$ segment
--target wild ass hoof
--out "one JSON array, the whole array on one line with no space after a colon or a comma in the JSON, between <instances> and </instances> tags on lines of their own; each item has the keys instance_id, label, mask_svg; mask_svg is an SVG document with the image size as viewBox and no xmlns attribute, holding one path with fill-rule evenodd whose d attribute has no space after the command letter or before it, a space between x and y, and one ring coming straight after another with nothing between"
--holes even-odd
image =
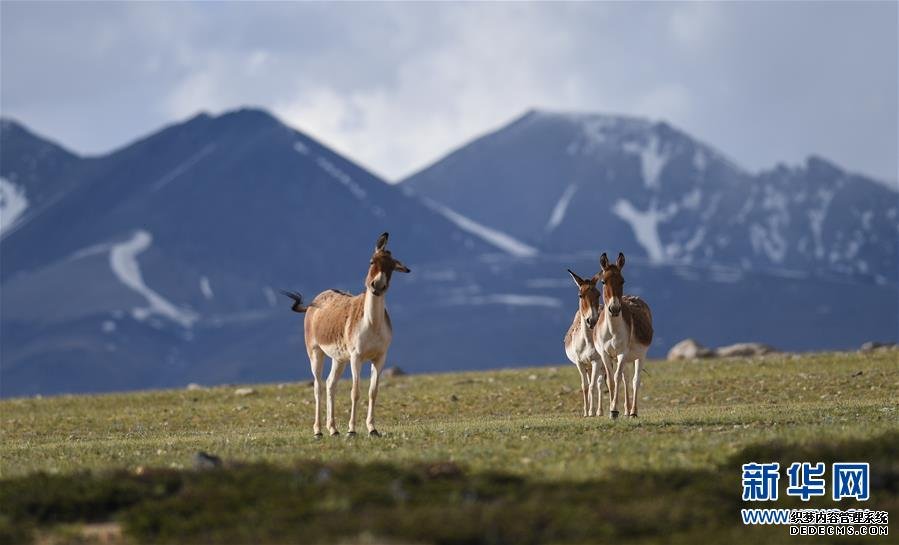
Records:
<instances>
[{"instance_id":1,"label":"wild ass hoof","mask_svg":"<svg viewBox=\"0 0 899 545\"><path fill-rule=\"evenodd\" d=\"M611 410L613 411L610 411L610 418L613 419L617 419L619 416L619 411L615 410Z\"/></svg>"},{"instance_id":2,"label":"wild ass hoof","mask_svg":"<svg viewBox=\"0 0 899 545\"><path fill-rule=\"evenodd\" d=\"M321 439L323 436L322 432L317 432L315 433L314 434L314 438L317 439Z\"/></svg>"},{"instance_id":3,"label":"wild ass hoof","mask_svg":"<svg viewBox=\"0 0 899 545\"><path fill-rule=\"evenodd\" d=\"M356 436L356 432L354 431L351 431L347 432L347 437L348 439L357 437Z\"/></svg>"},{"instance_id":4,"label":"wild ass hoof","mask_svg":"<svg viewBox=\"0 0 899 545\"><path fill-rule=\"evenodd\" d=\"M628 415L630 418L636 418L638 417L637 413L632 413Z\"/></svg>"},{"instance_id":5,"label":"wild ass hoof","mask_svg":"<svg viewBox=\"0 0 899 545\"><path fill-rule=\"evenodd\" d=\"M375 429L369 431L369 436L372 437L381 437L381 434Z\"/></svg>"},{"instance_id":6,"label":"wild ass hoof","mask_svg":"<svg viewBox=\"0 0 899 545\"><path fill-rule=\"evenodd\" d=\"M330 432L330 436L333 437L339 436L340 434L341 433L337 430L334 430Z\"/></svg>"}]
</instances>

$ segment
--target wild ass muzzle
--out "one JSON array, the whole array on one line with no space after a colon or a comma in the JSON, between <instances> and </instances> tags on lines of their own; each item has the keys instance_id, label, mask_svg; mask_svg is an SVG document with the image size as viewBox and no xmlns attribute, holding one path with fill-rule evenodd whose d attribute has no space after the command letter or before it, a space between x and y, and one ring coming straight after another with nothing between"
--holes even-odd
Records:
<instances>
[{"instance_id":1,"label":"wild ass muzzle","mask_svg":"<svg viewBox=\"0 0 899 545\"><path fill-rule=\"evenodd\" d=\"M337 383L347 364L350 363L352 378L351 409L347 436L355 436L357 405L359 398L361 368L365 361L371 361L371 376L366 424L371 437L380 435L375 427L374 410L380 376L392 338L392 327L385 303L385 295L389 287L393 272L410 273L409 269L393 257L386 247L389 235L385 232L378 238L365 279L363 293L354 296L338 290L328 290L317 295L310 305L304 307L300 293L283 292L294 301L292 309L297 312L305 313L304 326L305 343L314 379L315 413L313 432L316 437L322 437L320 421L321 410L322 378L325 357L331 357L332 365L327 381L327 428L331 436L339 435L334 416L334 400Z\"/></svg>"},{"instance_id":2,"label":"wild ass muzzle","mask_svg":"<svg viewBox=\"0 0 899 545\"><path fill-rule=\"evenodd\" d=\"M581 378L581 389L583 397L583 417L602 415L602 384L608 375L608 369L604 366L600 368L603 361L594 345L593 330L600 318L602 312L601 295L596 286L600 277L599 273L587 281L572 271L567 269L578 289L579 297L579 307L564 339L564 346L567 357L577 368Z\"/></svg>"},{"instance_id":3,"label":"wild ass muzzle","mask_svg":"<svg viewBox=\"0 0 899 545\"><path fill-rule=\"evenodd\" d=\"M610 417L617 418L619 414L618 407L619 385L624 382L626 415L636 418L641 365L645 358L653 337L652 315L649 307L640 297L623 295L624 278L621 272L625 264L625 257L623 253L619 253L616 263L610 263L606 254L600 256L601 277L605 307L593 332L594 344L601 357L606 368L610 369L614 359L614 384L611 397ZM632 400L628 398L628 393L624 373L625 364L634 362Z\"/></svg>"}]
</instances>

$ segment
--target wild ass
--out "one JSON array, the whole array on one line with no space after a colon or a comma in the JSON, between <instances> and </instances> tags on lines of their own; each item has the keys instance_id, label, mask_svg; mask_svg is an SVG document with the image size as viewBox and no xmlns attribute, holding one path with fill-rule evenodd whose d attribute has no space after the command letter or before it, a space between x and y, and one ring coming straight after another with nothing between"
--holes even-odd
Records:
<instances>
[{"instance_id":1,"label":"wild ass","mask_svg":"<svg viewBox=\"0 0 899 545\"><path fill-rule=\"evenodd\" d=\"M604 362L594 346L593 329L600 318L601 311L600 294L596 287L600 274L594 275L590 280L585 280L569 269L568 271L578 288L579 294L579 307L564 339L565 352L570 361L576 366L580 374L584 416L602 415L602 404L601 397L604 378L608 376L608 369L604 364L602 370L598 367ZM594 412L594 398L596 407Z\"/></svg>"},{"instance_id":2,"label":"wild ass","mask_svg":"<svg viewBox=\"0 0 899 545\"><path fill-rule=\"evenodd\" d=\"M605 252L600 258L602 284L605 307L598 324L593 331L594 344L608 370L611 366L612 360L615 359L614 386L611 397L610 417L618 418L618 399L619 385L624 379L624 367L628 362L634 361L632 401L628 398L627 386L625 382L625 402L626 416L637 417L637 403L640 380L640 368L653 338L652 315L649 307L640 297L623 295L624 278L621 273L625 263L625 256L620 252L615 264L610 263Z\"/></svg>"},{"instance_id":3,"label":"wild ass","mask_svg":"<svg viewBox=\"0 0 899 545\"><path fill-rule=\"evenodd\" d=\"M393 271L409 273L409 269L393 257L386 247L389 234L385 232L378 238L365 280L363 293L355 296L338 290L329 290L321 293L307 306L303 306L299 293L282 292L295 301L292 310L306 314L304 321L305 342L314 378L315 414L313 430L316 437L322 437L320 422L322 378L325 356L332 358L332 365L327 381L327 427L331 436L339 435L334 416L334 400L337 382L349 361L351 367L352 379L351 408L347 436L354 436L362 366L365 361L372 361L366 424L371 436L380 436L374 424L374 405L377 398L379 379L392 338L392 326L385 305L385 298Z\"/></svg>"}]
</instances>

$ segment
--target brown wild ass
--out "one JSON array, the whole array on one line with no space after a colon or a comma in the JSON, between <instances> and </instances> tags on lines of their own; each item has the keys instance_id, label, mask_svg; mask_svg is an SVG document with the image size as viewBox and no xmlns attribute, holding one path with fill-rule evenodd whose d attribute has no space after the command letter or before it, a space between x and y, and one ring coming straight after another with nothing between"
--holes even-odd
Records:
<instances>
[{"instance_id":1,"label":"brown wild ass","mask_svg":"<svg viewBox=\"0 0 899 545\"><path fill-rule=\"evenodd\" d=\"M602 309L600 293L596 287L600 274L594 275L590 280L585 280L569 269L568 271L578 288L579 294L579 307L564 339L565 352L570 361L576 366L580 374L584 416L602 415L602 405L601 396L603 379L608 376L608 367L598 368L604 362L594 346L593 329L599 320ZM594 398L596 407L594 412Z\"/></svg>"},{"instance_id":2,"label":"brown wild ass","mask_svg":"<svg viewBox=\"0 0 899 545\"><path fill-rule=\"evenodd\" d=\"M627 416L636 417L638 393L640 382L640 368L653 338L652 315L649 307L640 297L623 295L624 278L621 273L625 263L625 256L620 252L615 264L610 263L604 252L600 259L605 309L593 331L594 344L601 357L606 368L611 368L612 360L615 359L614 376L614 389L611 395L610 417L618 418L618 400L619 384L624 381L624 367L628 362L634 361L632 401L628 398L627 386L625 382L625 407Z\"/></svg>"},{"instance_id":3,"label":"brown wild ass","mask_svg":"<svg viewBox=\"0 0 899 545\"><path fill-rule=\"evenodd\" d=\"M325 356L332 358L332 365L327 381L327 429L332 436L339 435L334 418L334 399L337 383L348 361L351 367L352 381L351 406L348 435L354 437L362 366L365 361L372 361L366 424L371 436L380 436L374 424L374 406L378 391L379 379L392 338L392 327L385 305L385 298L393 271L409 273L409 269L393 257L386 247L389 235L385 232L378 238L365 280L363 293L355 296L341 291L329 290L321 293L307 306L303 306L299 293L282 292L294 300L293 311L305 313L304 326L305 343L314 378L315 416L313 430L316 437L322 436L320 423L322 380Z\"/></svg>"}]
</instances>

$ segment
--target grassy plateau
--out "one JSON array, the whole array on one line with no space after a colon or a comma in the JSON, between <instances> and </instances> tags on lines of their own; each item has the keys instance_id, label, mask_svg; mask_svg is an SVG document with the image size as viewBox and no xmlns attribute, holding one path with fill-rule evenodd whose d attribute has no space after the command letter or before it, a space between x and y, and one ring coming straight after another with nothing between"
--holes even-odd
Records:
<instances>
[{"instance_id":1,"label":"grassy plateau","mask_svg":"<svg viewBox=\"0 0 899 545\"><path fill-rule=\"evenodd\" d=\"M254 386L251 395L237 395L235 386L104 395L9 399L0 403L0 542L79 543L591 543L896 543L897 537L789 537L786 527L743 526L740 507L864 508L899 512L899 352L867 354L838 353L686 362L649 361L642 378L639 419L583 418L578 374L571 364L518 370L390 377L382 381L377 408L378 439L365 434L367 383L363 389L357 438L346 438L350 381L342 379L337 396L339 437L313 438L313 392L308 382ZM817 499L805 504L785 496L786 474L781 477L780 502L741 502L740 464L778 460L783 468L795 461L867 461L871 463L871 501ZM194 455L201 450L223 458L223 468L194 469Z\"/></svg>"}]
</instances>

